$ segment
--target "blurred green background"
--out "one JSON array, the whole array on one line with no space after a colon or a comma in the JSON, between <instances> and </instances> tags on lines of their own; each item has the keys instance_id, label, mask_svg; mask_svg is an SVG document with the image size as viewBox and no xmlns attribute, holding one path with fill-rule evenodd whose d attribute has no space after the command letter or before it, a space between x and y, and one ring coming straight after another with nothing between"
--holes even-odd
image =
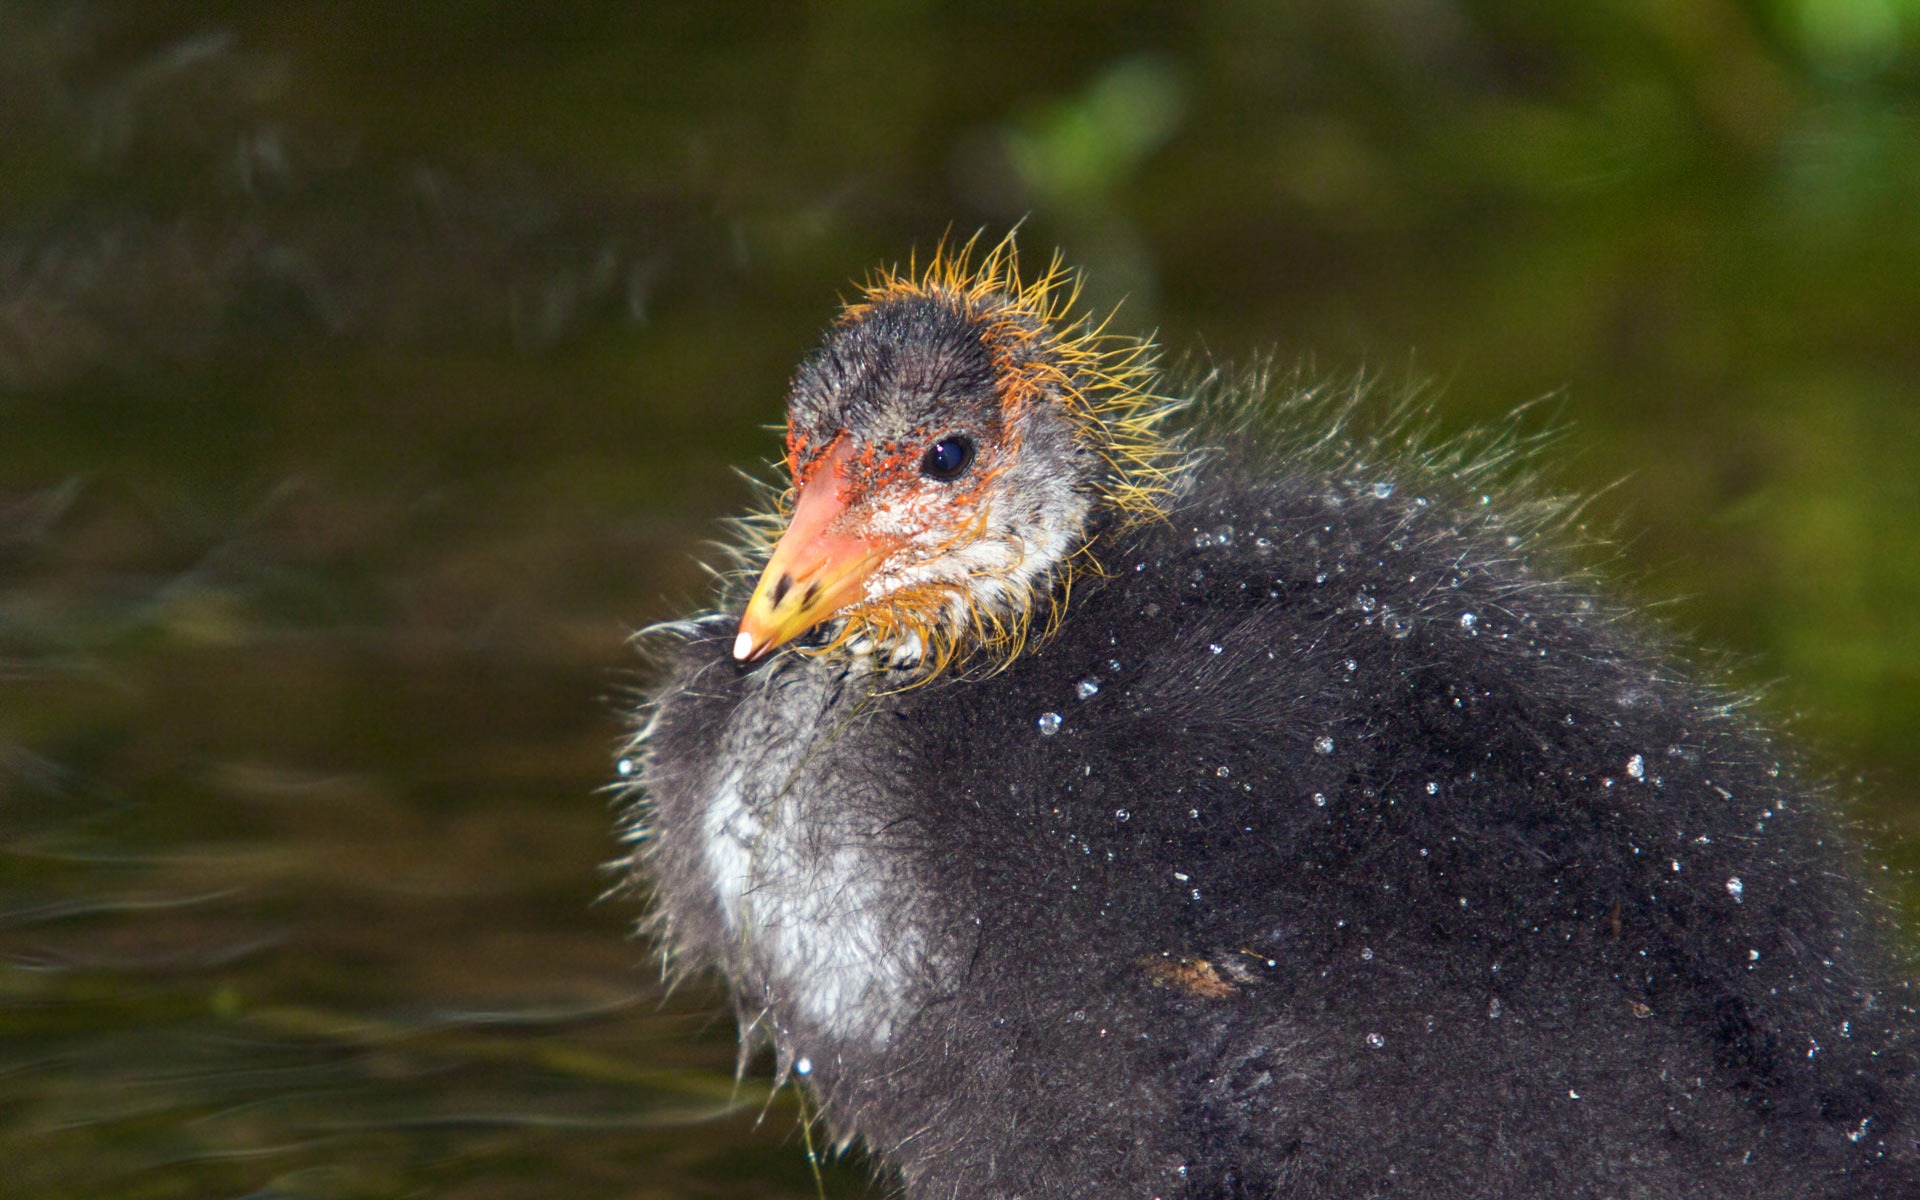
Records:
<instances>
[{"instance_id":1,"label":"blurred green background","mask_svg":"<svg viewBox=\"0 0 1920 1200\"><path fill-rule=\"evenodd\" d=\"M858 1160L809 1171L791 1097L733 1080L732 1028L708 989L663 996L631 929L640 900L612 896L609 765L635 663L625 632L701 602L700 544L749 494L733 470L771 456L785 376L856 277L955 231L1021 229L1025 247L1084 265L1091 299L1180 354L1373 376L1387 392L1428 380L1440 427L1463 430L1544 395L1566 429L1547 476L1594 499L1588 524L1619 533L1609 573L1791 725L1874 844L1873 860L1912 915L1920 808L1920 0L1631 0L1593 5L1405 0L1151 4L0 3L0 1161L0 1193L40 1197L752 1197L865 1194Z\"/></svg>"}]
</instances>

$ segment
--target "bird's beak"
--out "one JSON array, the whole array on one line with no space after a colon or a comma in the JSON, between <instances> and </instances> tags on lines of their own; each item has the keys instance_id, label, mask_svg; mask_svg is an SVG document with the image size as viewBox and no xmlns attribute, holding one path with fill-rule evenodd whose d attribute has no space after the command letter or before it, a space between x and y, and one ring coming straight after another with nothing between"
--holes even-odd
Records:
<instances>
[{"instance_id":1,"label":"bird's beak","mask_svg":"<svg viewBox=\"0 0 1920 1200\"><path fill-rule=\"evenodd\" d=\"M819 465L799 493L792 516L749 600L732 652L735 659L743 662L756 660L866 596L864 583L897 543L888 539L876 539L860 529L845 530L849 488L844 472L852 451L844 437Z\"/></svg>"}]
</instances>

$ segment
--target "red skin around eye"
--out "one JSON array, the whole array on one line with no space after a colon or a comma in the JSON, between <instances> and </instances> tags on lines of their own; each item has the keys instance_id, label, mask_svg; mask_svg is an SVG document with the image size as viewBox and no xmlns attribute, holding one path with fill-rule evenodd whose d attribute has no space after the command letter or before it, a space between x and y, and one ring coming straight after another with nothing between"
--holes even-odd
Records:
<instances>
[{"instance_id":1,"label":"red skin around eye","mask_svg":"<svg viewBox=\"0 0 1920 1200\"><path fill-rule=\"evenodd\" d=\"M926 430L915 430L898 442L879 444L864 442L859 444L843 469L845 484L850 492L871 492L885 486L911 480L917 473L917 465L932 434ZM824 459L847 433L840 432L824 446L817 446L803 435L790 429L786 439L786 463L790 477L796 489L804 488Z\"/></svg>"}]
</instances>

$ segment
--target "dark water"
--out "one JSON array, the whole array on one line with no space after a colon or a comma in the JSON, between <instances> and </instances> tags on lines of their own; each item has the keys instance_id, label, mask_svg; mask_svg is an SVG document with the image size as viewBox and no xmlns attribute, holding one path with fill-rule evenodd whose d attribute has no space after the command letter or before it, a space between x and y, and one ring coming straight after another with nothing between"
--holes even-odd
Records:
<instances>
[{"instance_id":1,"label":"dark water","mask_svg":"<svg viewBox=\"0 0 1920 1200\"><path fill-rule=\"evenodd\" d=\"M1307 360L1324 376L1434 381L1436 421L1457 430L1549 393L1567 432L1551 481L1592 492L1591 524L1623 533L1606 571L1729 662L1829 768L1911 913L1920 792L1920 16L1877 0L1553 6L1324 3L974 8L967 19L929 5L0 4L0 1164L0 1194L49 1197L784 1196L861 1193L859 1162L808 1169L793 1096L734 1081L731 1027L710 991L664 997L632 928L644 898L613 894L609 763L635 666L626 631L699 602L699 543L748 493L730 469L770 455L784 376L853 277L954 230L1008 228L1089 268L1089 295L1182 354Z\"/></svg>"}]
</instances>

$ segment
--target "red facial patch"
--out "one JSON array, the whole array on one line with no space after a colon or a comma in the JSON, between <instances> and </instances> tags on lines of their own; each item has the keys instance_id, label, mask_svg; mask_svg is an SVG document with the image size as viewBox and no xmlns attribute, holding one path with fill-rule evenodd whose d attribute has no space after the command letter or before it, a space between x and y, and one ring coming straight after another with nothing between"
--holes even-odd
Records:
<instances>
[{"instance_id":1,"label":"red facial patch","mask_svg":"<svg viewBox=\"0 0 1920 1200\"><path fill-rule=\"evenodd\" d=\"M822 445L818 445L790 426L786 442L787 448L787 465L790 477L796 490L803 488L809 483L823 461L831 457L847 436L844 432L839 433Z\"/></svg>"}]
</instances>

